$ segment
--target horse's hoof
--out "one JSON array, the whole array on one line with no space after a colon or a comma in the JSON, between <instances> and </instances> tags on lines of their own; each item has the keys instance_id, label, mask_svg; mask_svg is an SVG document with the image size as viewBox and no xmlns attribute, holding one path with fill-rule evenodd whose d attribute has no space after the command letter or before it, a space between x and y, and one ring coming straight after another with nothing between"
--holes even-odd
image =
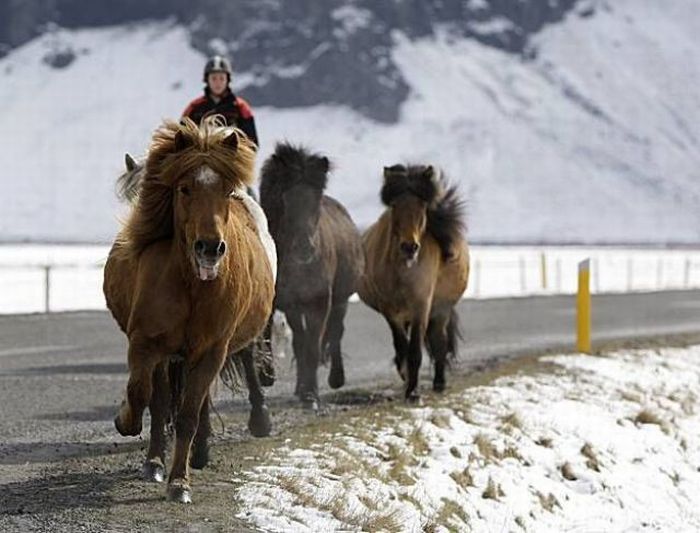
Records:
<instances>
[{"instance_id":1,"label":"horse's hoof","mask_svg":"<svg viewBox=\"0 0 700 533\"><path fill-rule=\"evenodd\" d=\"M190 466L194 469L202 469L206 467L209 463L209 446L199 446L193 448L190 458Z\"/></svg>"},{"instance_id":2,"label":"horse's hoof","mask_svg":"<svg viewBox=\"0 0 700 533\"><path fill-rule=\"evenodd\" d=\"M407 404L414 406L421 406L422 404L422 400L419 394L418 394L414 392L407 395L405 400Z\"/></svg>"},{"instance_id":3,"label":"horse's hoof","mask_svg":"<svg viewBox=\"0 0 700 533\"><path fill-rule=\"evenodd\" d=\"M164 481L165 477L165 469L163 465L160 461L154 460L148 460L144 462L142 470L142 475L144 480L147 481L159 483Z\"/></svg>"},{"instance_id":4,"label":"horse's hoof","mask_svg":"<svg viewBox=\"0 0 700 533\"><path fill-rule=\"evenodd\" d=\"M186 504L192 503L191 493L191 489L187 483L180 481L181 482L176 481L169 484L167 490L167 497L169 501Z\"/></svg>"},{"instance_id":5,"label":"horse's hoof","mask_svg":"<svg viewBox=\"0 0 700 533\"><path fill-rule=\"evenodd\" d=\"M444 382L434 382L433 385L433 391L439 393L441 393L445 391L446 387L446 383Z\"/></svg>"},{"instance_id":6,"label":"horse's hoof","mask_svg":"<svg viewBox=\"0 0 700 533\"><path fill-rule=\"evenodd\" d=\"M328 384L331 389L338 389L344 386L345 382L345 378L344 371L342 367L337 370L333 367L332 367L328 377Z\"/></svg>"},{"instance_id":7,"label":"horse's hoof","mask_svg":"<svg viewBox=\"0 0 700 533\"><path fill-rule=\"evenodd\" d=\"M270 436L271 430L271 421L268 407L264 405L259 408L253 408L249 417L248 428L253 436L258 438Z\"/></svg>"},{"instance_id":8,"label":"horse's hoof","mask_svg":"<svg viewBox=\"0 0 700 533\"><path fill-rule=\"evenodd\" d=\"M141 433L142 427L140 423L134 424L130 427L122 423L120 415L117 415L114 420L115 427L121 436L137 436Z\"/></svg>"}]
</instances>

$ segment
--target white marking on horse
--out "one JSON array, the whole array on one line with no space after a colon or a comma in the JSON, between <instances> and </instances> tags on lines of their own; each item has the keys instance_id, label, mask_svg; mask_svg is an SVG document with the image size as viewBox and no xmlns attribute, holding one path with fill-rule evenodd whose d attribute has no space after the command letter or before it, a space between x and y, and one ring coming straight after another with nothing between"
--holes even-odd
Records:
<instances>
[{"instance_id":1,"label":"white marking on horse","mask_svg":"<svg viewBox=\"0 0 700 533\"><path fill-rule=\"evenodd\" d=\"M259 204L247 193L245 189L235 189L231 194L232 197L240 200L251 215L257 228L258 234L269 261L272 271L273 281L276 282L277 270L277 256L275 243L269 232L267 219L264 212Z\"/></svg>"},{"instance_id":2,"label":"white marking on horse","mask_svg":"<svg viewBox=\"0 0 700 533\"><path fill-rule=\"evenodd\" d=\"M215 172L207 166L203 166L199 171L195 179L199 184L206 186L211 186L215 184L220 180L220 176Z\"/></svg>"}]
</instances>

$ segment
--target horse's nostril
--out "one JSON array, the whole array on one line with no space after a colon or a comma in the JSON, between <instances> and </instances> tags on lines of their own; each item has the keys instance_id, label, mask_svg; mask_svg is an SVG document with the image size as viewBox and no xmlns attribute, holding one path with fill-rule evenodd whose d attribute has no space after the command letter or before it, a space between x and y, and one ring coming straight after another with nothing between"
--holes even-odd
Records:
<instances>
[{"instance_id":1,"label":"horse's nostril","mask_svg":"<svg viewBox=\"0 0 700 533\"><path fill-rule=\"evenodd\" d=\"M205 242L201 240L197 240L194 244L194 250L196 254L200 255L204 253L206 249L206 244Z\"/></svg>"},{"instance_id":2,"label":"horse's nostril","mask_svg":"<svg viewBox=\"0 0 700 533\"><path fill-rule=\"evenodd\" d=\"M224 241L220 241L218 246L217 249L217 253L219 257L223 256L225 254L226 250L226 244Z\"/></svg>"}]
</instances>

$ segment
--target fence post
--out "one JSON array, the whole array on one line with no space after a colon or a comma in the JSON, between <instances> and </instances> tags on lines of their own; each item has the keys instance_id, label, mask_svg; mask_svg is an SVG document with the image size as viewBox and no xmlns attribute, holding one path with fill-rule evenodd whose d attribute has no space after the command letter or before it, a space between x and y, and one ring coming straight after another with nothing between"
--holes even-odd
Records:
<instances>
[{"instance_id":1,"label":"fence post","mask_svg":"<svg viewBox=\"0 0 700 533\"><path fill-rule=\"evenodd\" d=\"M50 277L51 265L44 265L43 270L44 268L44 280L45 288L44 303L45 313L50 313L50 295L51 291L50 282Z\"/></svg>"},{"instance_id":2,"label":"fence post","mask_svg":"<svg viewBox=\"0 0 700 533\"><path fill-rule=\"evenodd\" d=\"M526 265L524 257L520 255L519 260L520 279L521 291L524 294L526 291Z\"/></svg>"},{"instance_id":3,"label":"fence post","mask_svg":"<svg viewBox=\"0 0 700 533\"><path fill-rule=\"evenodd\" d=\"M594 278L593 285L594 290L596 293L600 293L600 275L599 262L599 258L596 257L592 262L593 280Z\"/></svg>"},{"instance_id":4,"label":"fence post","mask_svg":"<svg viewBox=\"0 0 700 533\"><path fill-rule=\"evenodd\" d=\"M556 289L557 293L561 293L562 291L562 277L561 258L557 258L555 263L556 275Z\"/></svg>"},{"instance_id":5,"label":"fence post","mask_svg":"<svg viewBox=\"0 0 700 533\"><path fill-rule=\"evenodd\" d=\"M541 252L540 256L541 272L541 288L546 292L548 283L547 276L547 266L545 253Z\"/></svg>"},{"instance_id":6,"label":"fence post","mask_svg":"<svg viewBox=\"0 0 700 533\"><path fill-rule=\"evenodd\" d=\"M690 276L691 262L689 257L685 257L684 274L684 288L688 288L689 286L690 280Z\"/></svg>"},{"instance_id":7,"label":"fence post","mask_svg":"<svg viewBox=\"0 0 700 533\"><path fill-rule=\"evenodd\" d=\"M591 353L591 307L590 284L590 258L579 263L578 268L577 316L577 350L582 353Z\"/></svg>"}]
</instances>

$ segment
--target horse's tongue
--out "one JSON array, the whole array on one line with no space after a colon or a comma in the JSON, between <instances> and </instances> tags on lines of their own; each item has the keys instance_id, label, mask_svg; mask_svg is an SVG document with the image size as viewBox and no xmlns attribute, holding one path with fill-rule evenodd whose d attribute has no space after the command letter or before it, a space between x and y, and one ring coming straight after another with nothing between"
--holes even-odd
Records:
<instances>
[{"instance_id":1,"label":"horse's tongue","mask_svg":"<svg viewBox=\"0 0 700 533\"><path fill-rule=\"evenodd\" d=\"M207 281L212 280L216 278L216 270L213 268L207 268L200 266L199 267L199 276L200 280L205 281Z\"/></svg>"}]
</instances>

